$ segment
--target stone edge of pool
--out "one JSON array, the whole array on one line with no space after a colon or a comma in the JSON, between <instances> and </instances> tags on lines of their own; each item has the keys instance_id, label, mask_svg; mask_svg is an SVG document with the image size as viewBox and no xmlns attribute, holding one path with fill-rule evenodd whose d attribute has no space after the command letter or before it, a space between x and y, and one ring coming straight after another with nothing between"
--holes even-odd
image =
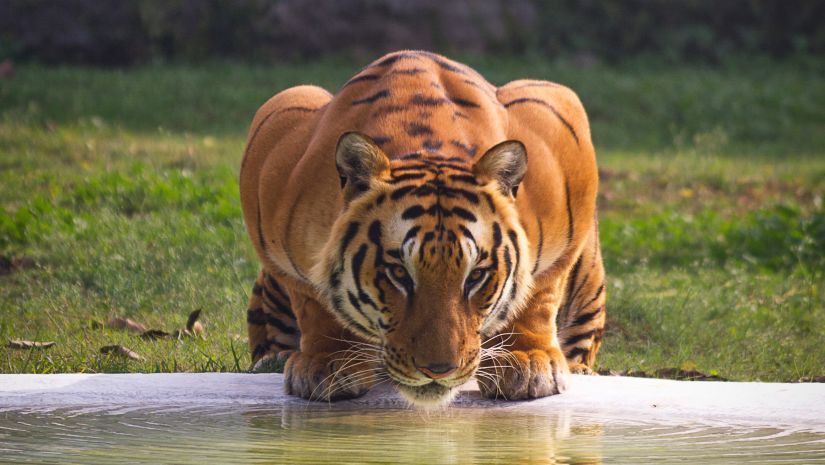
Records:
<instances>
[{"instance_id":1,"label":"stone edge of pool","mask_svg":"<svg viewBox=\"0 0 825 465\"><path fill-rule=\"evenodd\" d=\"M492 401L481 398L473 381L465 385L451 405L451 409L474 408L499 409L504 412L555 413L562 411L601 416L618 420L655 421L699 421L707 423L746 423L756 425L792 427L825 432L825 384L812 384L677 381L654 379L573 375L569 389L564 394L525 402ZM66 374L44 375L0 375L0 411L46 411L65 408L86 411L124 412L144 408L224 408L235 405L269 408L310 406L339 409L371 409L406 408L407 404L388 387L379 387L359 399L331 404L306 402L283 394L283 376L279 374L176 373L172 374Z\"/></svg>"}]
</instances>

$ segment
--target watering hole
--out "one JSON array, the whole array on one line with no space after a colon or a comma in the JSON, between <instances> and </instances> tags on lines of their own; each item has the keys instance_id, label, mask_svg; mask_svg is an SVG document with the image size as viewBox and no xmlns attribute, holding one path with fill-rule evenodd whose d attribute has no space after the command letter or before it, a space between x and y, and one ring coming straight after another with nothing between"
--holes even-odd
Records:
<instances>
[{"instance_id":1,"label":"watering hole","mask_svg":"<svg viewBox=\"0 0 825 465\"><path fill-rule=\"evenodd\" d=\"M282 375L203 374L133 375L0 375L0 463L43 463L115 464L121 463L424 464L649 464L696 463L825 464L825 390L824 386L756 383L709 383L602 377L575 377L572 388L563 395L527 402L498 402L481 399L473 384L464 387L451 407L433 412L408 409L391 390L373 392L355 401L334 404L310 403L284 395Z\"/></svg>"},{"instance_id":2,"label":"watering hole","mask_svg":"<svg viewBox=\"0 0 825 465\"><path fill-rule=\"evenodd\" d=\"M72 463L95 464L139 463L283 463L305 464L384 463L423 464L443 463L516 464L590 464L695 463L718 464L738 463L781 464L825 463L825 433L793 429L706 423L670 425L657 422L631 421L565 413L549 414L512 413L505 410L461 409L430 413L394 409L363 411L293 406L275 409L245 407L230 409L147 409L99 412L66 410L0 413L0 461L11 463Z\"/></svg>"}]
</instances>

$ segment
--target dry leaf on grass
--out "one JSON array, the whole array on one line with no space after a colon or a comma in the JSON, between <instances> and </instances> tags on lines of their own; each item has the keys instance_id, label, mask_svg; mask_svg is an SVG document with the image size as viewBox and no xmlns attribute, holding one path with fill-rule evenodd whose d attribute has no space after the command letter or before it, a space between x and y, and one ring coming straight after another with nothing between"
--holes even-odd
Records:
<instances>
[{"instance_id":1,"label":"dry leaf on grass","mask_svg":"<svg viewBox=\"0 0 825 465\"><path fill-rule=\"evenodd\" d=\"M147 331L146 326L142 324L128 318L114 317L107 321L106 327L114 329L125 330L136 333L143 333Z\"/></svg>"},{"instance_id":2,"label":"dry leaf on grass","mask_svg":"<svg viewBox=\"0 0 825 465\"><path fill-rule=\"evenodd\" d=\"M112 354L127 358L132 360L141 361L144 359L140 355L133 351L123 346L119 345L108 345L100 348L100 353L105 354Z\"/></svg>"},{"instance_id":3,"label":"dry leaf on grass","mask_svg":"<svg viewBox=\"0 0 825 465\"><path fill-rule=\"evenodd\" d=\"M190 313L190 314L185 328L176 330L172 334L172 336L178 339L185 337L191 337L198 336L204 339L204 329L202 324L198 320L201 313L201 309L198 309Z\"/></svg>"},{"instance_id":4,"label":"dry leaf on grass","mask_svg":"<svg viewBox=\"0 0 825 465\"><path fill-rule=\"evenodd\" d=\"M173 335L163 330L151 329L146 331L141 334L141 338L148 339L153 339L151 340L170 337Z\"/></svg>"},{"instance_id":5,"label":"dry leaf on grass","mask_svg":"<svg viewBox=\"0 0 825 465\"><path fill-rule=\"evenodd\" d=\"M7 344L7 348L14 349L43 349L48 348L56 344L52 341L43 342L22 340L10 340Z\"/></svg>"},{"instance_id":6,"label":"dry leaf on grass","mask_svg":"<svg viewBox=\"0 0 825 465\"><path fill-rule=\"evenodd\" d=\"M198 309L190 313L186 326L186 331L192 334L202 336L204 331L202 324L198 320L201 313L201 309Z\"/></svg>"}]
</instances>

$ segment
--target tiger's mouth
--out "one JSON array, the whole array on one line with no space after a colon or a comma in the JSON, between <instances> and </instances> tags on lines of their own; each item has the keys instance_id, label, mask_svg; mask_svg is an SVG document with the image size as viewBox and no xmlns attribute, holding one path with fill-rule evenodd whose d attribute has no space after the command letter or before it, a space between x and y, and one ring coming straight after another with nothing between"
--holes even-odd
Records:
<instances>
[{"instance_id":1,"label":"tiger's mouth","mask_svg":"<svg viewBox=\"0 0 825 465\"><path fill-rule=\"evenodd\" d=\"M457 393L459 387L471 379L479 367L474 365L465 369L464 374L447 379L431 380L423 381L414 384L403 381L389 374L395 389L408 401L414 406L426 408L435 408L445 406L451 402Z\"/></svg>"},{"instance_id":2,"label":"tiger's mouth","mask_svg":"<svg viewBox=\"0 0 825 465\"><path fill-rule=\"evenodd\" d=\"M403 397L414 405L426 408L433 408L447 405L451 402L457 390L434 381L423 385L414 386L395 382L395 388Z\"/></svg>"}]
</instances>

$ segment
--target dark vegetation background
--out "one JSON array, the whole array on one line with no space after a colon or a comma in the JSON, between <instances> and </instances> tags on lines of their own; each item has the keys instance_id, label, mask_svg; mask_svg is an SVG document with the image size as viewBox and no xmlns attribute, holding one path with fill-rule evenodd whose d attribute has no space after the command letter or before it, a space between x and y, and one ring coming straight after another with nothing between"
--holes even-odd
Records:
<instances>
[{"instance_id":1,"label":"dark vegetation background","mask_svg":"<svg viewBox=\"0 0 825 465\"><path fill-rule=\"evenodd\" d=\"M315 58L331 54L371 57L401 48L419 48L454 54L536 54L546 57L574 56L581 60L600 59L611 63L644 53L671 59L716 63L739 54L766 54L777 59L800 53L815 54L825 53L825 2L813 0L489 0L413 0L142 0L103 2L96 0L3 0L0 4L0 54L17 60L114 66L171 60L198 61L217 58L262 62Z\"/></svg>"}]
</instances>

